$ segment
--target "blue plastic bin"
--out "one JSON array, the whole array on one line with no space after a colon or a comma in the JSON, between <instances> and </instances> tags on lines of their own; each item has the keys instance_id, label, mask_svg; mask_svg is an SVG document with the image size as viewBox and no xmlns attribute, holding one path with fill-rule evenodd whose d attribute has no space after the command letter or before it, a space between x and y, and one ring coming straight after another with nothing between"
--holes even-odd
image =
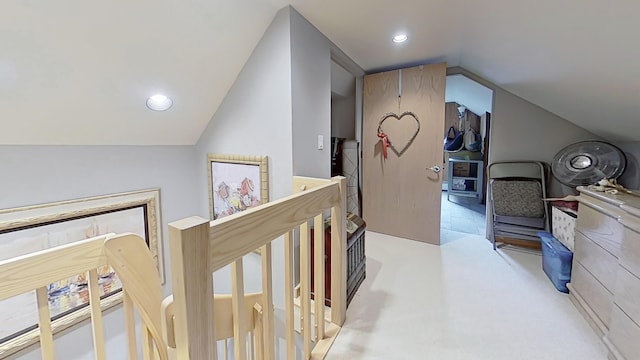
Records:
<instances>
[{"instance_id":1,"label":"blue plastic bin","mask_svg":"<svg viewBox=\"0 0 640 360\"><path fill-rule=\"evenodd\" d=\"M570 293L566 285L571 280L571 273L573 253L567 248L549 232L538 232L537 235L541 238L542 254L542 265L544 271L556 288L558 290L565 293Z\"/></svg>"}]
</instances>

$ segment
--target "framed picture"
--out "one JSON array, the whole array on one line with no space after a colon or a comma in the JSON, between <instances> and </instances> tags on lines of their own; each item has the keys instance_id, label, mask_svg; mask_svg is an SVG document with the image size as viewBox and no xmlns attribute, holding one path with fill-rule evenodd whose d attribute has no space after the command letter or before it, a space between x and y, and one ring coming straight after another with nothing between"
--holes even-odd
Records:
<instances>
[{"instance_id":1,"label":"framed picture","mask_svg":"<svg viewBox=\"0 0 640 360\"><path fill-rule=\"evenodd\" d=\"M103 234L131 232L140 235L146 242L154 259L163 283L164 279L161 240L160 199L159 189L139 191L94 197L16 208L0 210L0 261L42 250L68 244ZM38 316L35 291L0 301L0 358L5 357L39 341ZM68 279L62 279L48 286L49 304L52 320L52 329L54 333L67 328L89 317L87 274L78 274ZM106 309L122 302L122 285L114 272L109 266L98 269L101 294L101 307Z\"/></svg>"},{"instance_id":2,"label":"framed picture","mask_svg":"<svg viewBox=\"0 0 640 360\"><path fill-rule=\"evenodd\" d=\"M268 158L264 156L247 156L216 154L208 154L208 163L209 192L210 208L210 218L214 220L269 202L268 191Z\"/></svg>"}]
</instances>

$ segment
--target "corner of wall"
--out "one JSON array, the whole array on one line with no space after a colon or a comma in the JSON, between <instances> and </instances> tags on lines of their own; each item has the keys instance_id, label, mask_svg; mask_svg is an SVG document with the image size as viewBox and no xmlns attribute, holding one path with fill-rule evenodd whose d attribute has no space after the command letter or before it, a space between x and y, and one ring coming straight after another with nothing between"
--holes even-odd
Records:
<instances>
[{"instance_id":1,"label":"corner of wall","mask_svg":"<svg viewBox=\"0 0 640 360\"><path fill-rule=\"evenodd\" d=\"M331 177L331 155L330 151L331 121L331 53L329 40L309 22L292 8L291 15L291 54L292 108L293 148L293 169L294 175L299 175L326 178ZM323 138L323 149L318 149L319 135Z\"/></svg>"},{"instance_id":2,"label":"corner of wall","mask_svg":"<svg viewBox=\"0 0 640 360\"><path fill-rule=\"evenodd\" d=\"M291 59L290 18L291 8L287 6L278 12L242 69L234 83L204 131L196 146L196 155L202 162L197 175L202 196L201 207L202 214L208 214L208 189L206 169L206 157L208 153L221 153L245 155L265 155L269 157L270 198L275 199L291 194L292 179L291 78Z\"/></svg>"}]
</instances>

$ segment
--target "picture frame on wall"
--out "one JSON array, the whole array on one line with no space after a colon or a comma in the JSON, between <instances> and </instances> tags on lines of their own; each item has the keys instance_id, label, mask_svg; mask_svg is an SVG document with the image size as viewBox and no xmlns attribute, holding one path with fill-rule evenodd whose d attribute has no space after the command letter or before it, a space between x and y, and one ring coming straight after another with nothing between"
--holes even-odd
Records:
<instances>
[{"instance_id":1,"label":"picture frame on wall","mask_svg":"<svg viewBox=\"0 0 640 360\"><path fill-rule=\"evenodd\" d=\"M267 203L269 199L268 172L268 156L252 156L221 154L208 154L209 207L211 220L215 220Z\"/></svg>"},{"instance_id":2,"label":"picture frame on wall","mask_svg":"<svg viewBox=\"0 0 640 360\"><path fill-rule=\"evenodd\" d=\"M160 211L160 189L155 189L144 190L86 198L8 209L0 209L0 261L55 247L62 246L94 237L111 233L135 233L143 238L149 248L163 283L164 277ZM4 324L0 330L0 359L8 356L39 341L38 316L35 293L27 293L0 301L0 323ZM48 286L49 309L52 317L52 330L54 334L81 322L89 317L87 274L78 274L68 279L62 279ZM98 269L101 303L103 311L122 302L122 286L113 269L106 267Z\"/></svg>"}]
</instances>

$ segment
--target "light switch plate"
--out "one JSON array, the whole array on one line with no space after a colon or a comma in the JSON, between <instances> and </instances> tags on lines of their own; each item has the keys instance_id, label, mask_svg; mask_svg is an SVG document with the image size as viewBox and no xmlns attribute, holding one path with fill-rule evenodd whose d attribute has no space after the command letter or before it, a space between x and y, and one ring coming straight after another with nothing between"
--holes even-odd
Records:
<instances>
[{"instance_id":1,"label":"light switch plate","mask_svg":"<svg viewBox=\"0 0 640 360\"><path fill-rule=\"evenodd\" d=\"M323 150L324 148L324 140L323 135L318 135L318 140L317 149L319 150Z\"/></svg>"}]
</instances>

